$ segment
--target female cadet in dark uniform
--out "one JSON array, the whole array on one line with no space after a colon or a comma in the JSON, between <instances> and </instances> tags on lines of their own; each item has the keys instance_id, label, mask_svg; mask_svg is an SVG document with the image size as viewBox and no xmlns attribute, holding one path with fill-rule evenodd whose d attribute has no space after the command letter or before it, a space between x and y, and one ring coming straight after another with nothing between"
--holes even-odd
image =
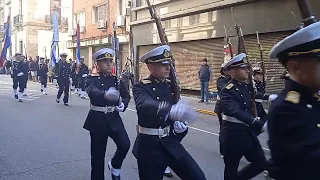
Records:
<instances>
[{"instance_id":1,"label":"female cadet in dark uniform","mask_svg":"<svg viewBox=\"0 0 320 180\"><path fill-rule=\"evenodd\" d=\"M96 52L93 56L98 73L94 73L88 76L85 82L85 88L91 102L90 109L84 127L86 130L90 131L91 143L91 180L104 180L105 154L107 141L109 137L115 142L117 149L114 156L108 164L108 167L111 172L112 180L120 180L120 171L124 158L125 158L130 147L130 142L121 118L118 112L124 112L128 105L130 98L129 92L122 82L118 85L117 77L112 75L112 71L114 51L108 48L104 48Z\"/></svg>"},{"instance_id":2,"label":"female cadet in dark uniform","mask_svg":"<svg viewBox=\"0 0 320 180\"><path fill-rule=\"evenodd\" d=\"M137 158L140 180L163 180L163 173L168 165L181 179L188 180L202 180L206 179L201 169L188 152L184 148L180 142L187 132L188 127L184 121L188 121L193 120L195 113L192 109L181 103L173 104L174 97L168 80L170 69L171 58L170 47L165 45L154 49L142 56L141 61L146 63L151 73L149 77L134 85L133 91L138 117L138 124L137 129L138 133L133 150L133 152Z\"/></svg>"}]
</instances>

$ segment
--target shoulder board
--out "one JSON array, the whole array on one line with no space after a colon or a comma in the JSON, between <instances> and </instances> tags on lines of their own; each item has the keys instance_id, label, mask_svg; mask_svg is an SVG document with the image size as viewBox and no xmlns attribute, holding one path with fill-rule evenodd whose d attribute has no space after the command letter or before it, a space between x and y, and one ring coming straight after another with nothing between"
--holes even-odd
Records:
<instances>
[{"instance_id":1,"label":"shoulder board","mask_svg":"<svg viewBox=\"0 0 320 180\"><path fill-rule=\"evenodd\" d=\"M96 77L101 75L97 73L96 73L90 75L93 77Z\"/></svg>"},{"instance_id":2,"label":"shoulder board","mask_svg":"<svg viewBox=\"0 0 320 180\"><path fill-rule=\"evenodd\" d=\"M172 80L166 79L166 82L170 83L171 81Z\"/></svg>"},{"instance_id":3,"label":"shoulder board","mask_svg":"<svg viewBox=\"0 0 320 180\"><path fill-rule=\"evenodd\" d=\"M235 84L231 83L229 84L224 88L228 89L231 89L234 85Z\"/></svg>"},{"instance_id":4,"label":"shoulder board","mask_svg":"<svg viewBox=\"0 0 320 180\"><path fill-rule=\"evenodd\" d=\"M299 93L295 91L289 91L287 94L286 98L285 99L285 100L294 104L298 104L300 101L300 93Z\"/></svg>"},{"instance_id":5,"label":"shoulder board","mask_svg":"<svg viewBox=\"0 0 320 180\"><path fill-rule=\"evenodd\" d=\"M314 97L317 98L317 101L320 101L320 95L316 93L315 92Z\"/></svg>"},{"instance_id":6,"label":"shoulder board","mask_svg":"<svg viewBox=\"0 0 320 180\"><path fill-rule=\"evenodd\" d=\"M151 80L145 79L141 80L141 83L144 84L148 84L152 83Z\"/></svg>"}]
</instances>

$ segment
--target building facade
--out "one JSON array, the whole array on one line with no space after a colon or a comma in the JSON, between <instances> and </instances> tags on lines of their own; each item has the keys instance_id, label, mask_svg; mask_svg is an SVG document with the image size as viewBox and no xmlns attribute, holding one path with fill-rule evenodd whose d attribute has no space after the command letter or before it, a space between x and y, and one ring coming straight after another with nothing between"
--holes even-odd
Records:
<instances>
[{"instance_id":1,"label":"building facade","mask_svg":"<svg viewBox=\"0 0 320 180\"><path fill-rule=\"evenodd\" d=\"M221 65L226 60L225 56L226 52L226 43L225 32L231 37L234 53L238 42L235 29L235 22L241 26L246 44L249 57L255 66L260 66L260 54L258 48L256 37L256 32L260 32L260 41L263 48L263 53L267 71L267 92L277 92L283 88L283 82L278 78L284 69L275 60L271 61L268 57L268 53L275 44L293 32L294 29L299 26L301 19L300 11L295 0L263 0L259 1L253 0L227 0L223 1L217 0L150 0L151 4L155 4L155 9L162 19L162 23L166 31L176 62L176 68L182 89L195 90L200 90L200 84L198 78L198 71L203 58L207 58L209 63L213 68L214 77L210 85L210 90L215 90L216 79L218 78ZM139 56L146 52L152 48L158 46L160 42L155 23L151 22L150 15L145 0L133 0L131 10L131 20L130 25L133 37L133 47L135 56L136 80L146 77L148 73L145 65L138 62ZM316 0L309 0L313 9L317 17L320 17L320 2ZM233 7L233 14L230 7Z\"/></svg>"},{"instance_id":2,"label":"building facade","mask_svg":"<svg viewBox=\"0 0 320 180\"><path fill-rule=\"evenodd\" d=\"M11 50L11 54L15 54L17 51L33 58L37 55L50 58L51 47L53 32L51 18L53 11L57 11L59 20L59 51L62 52L70 53L66 46L69 39L68 34L69 25L72 24L72 0L0 0L0 24L3 25L7 20L8 15L10 14L11 20L10 19L11 27L11 39L12 43Z\"/></svg>"},{"instance_id":3,"label":"building facade","mask_svg":"<svg viewBox=\"0 0 320 180\"><path fill-rule=\"evenodd\" d=\"M75 58L76 50L76 31L77 23L79 23L80 29L80 54L85 57L85 63L90 67L93 65L92 56L94 53L102 48L111 48L112 45L113 25L114 22L116 26L117 35L120 43L119 47L120 51L119 58L121 61L121 66L124 65L129 54L129 35L126 24L126 16L125 11L127 5L120 0L90 0L92 1L84 0L73 0L73 17L72 30L69 34L74 38L68 42L67 47L72 50Z\"/></svg>"}]
</instances>

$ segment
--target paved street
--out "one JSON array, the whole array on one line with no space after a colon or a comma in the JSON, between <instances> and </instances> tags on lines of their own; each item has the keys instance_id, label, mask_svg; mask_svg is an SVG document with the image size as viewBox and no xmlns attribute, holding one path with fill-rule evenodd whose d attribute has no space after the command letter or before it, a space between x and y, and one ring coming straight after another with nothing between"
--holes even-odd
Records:
<instances>
[{"instance_id":1,"label":"paved street","mask_svg":"<svg viewBox=\"0 0 320 180\"><path fill-rule=\"evenodd\" d=\"M0 82L0 180L86 180L90 179L90 148L89 133L82 128L84 122L89 108L89 100L80 99L77 95L73 95L69 103L70 107L63 106L63 103L57 104L55 98L57 91L55 87L51 86L48 90L48 96L41 95L39 84L29 82L28 87L27 96L24 102L20 103L13 97L11 78L1 74ZM223 161L219 154L218 141L218 137L219 127L217 117L201 114L199 114L197 121L190 129L188 134L182 143L199 164L202 169L205 173L208 180L223 180ZM122 114L123 121L128 132L132 146L136 135L135 128L137 120L133 99L127 111ZM123 180L138 180L136 159L132 156L131 149L124 162L121 174ZM106 162L109 161L115 151L115 144L110 140L107 147ZM267 138L267 134L261 134L260 139L263 147L267 148L266 142ZM197 99L185 98L197 109ZM106 179L110 180L110 174L106 167ZM240 166L246 165L247 161L243 159ZM263 180L262 174L254 180ZM266 154L268 157L268 151L266 148ZM173 179L180 179L175 176Z\"/></svg>"}]
</instances>

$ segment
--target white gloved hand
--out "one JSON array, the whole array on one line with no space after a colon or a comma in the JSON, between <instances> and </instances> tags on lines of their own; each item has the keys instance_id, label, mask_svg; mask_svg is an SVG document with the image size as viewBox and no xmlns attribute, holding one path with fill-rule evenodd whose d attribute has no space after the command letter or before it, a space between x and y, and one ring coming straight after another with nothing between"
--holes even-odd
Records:
<instances>
[{"instance_id":1,"label":"white gloved hand","mask_svg":"<svg viewBox=\"0 0 320 180\"><path fill-rule=\"evenodd\" d=\"M19 77L23 75L25 73L21 72L16 75Z\"/></svg>"},{"instance_id":2,"label":"white gloved hand","mask_svg":"<svg viewBox=\"0 0 320 180\"><path fill-rule=\"evenodd\" d=\"M173 105L170 111L169 118L175 121L187 122L188 124L192 124L196 119L196 113L195 109L194 109L183 103L179 103L179 101L177 104Z\"/></svg>"},{"instance_id":3,"label":"white gloved hand","mask_svg":"<svg viewBox=\"0 0 320 180\"><path fill-rule=\"evenodd\" d=\"M275 100L278 96L277 94L271 94L268 99L269 102L271 102Z\"/></svg>"},{"instance_id":4,"label":"white gloved hand","mask_svg":"<svg viewBox=\"0 0 320 180\"><path fill-rule=\"evenodd\" d=\"M188 127L188 126L184 124L184 123L179 121L175 121L174 124L174 131L177 133L182 133L186 131Z\"/></svg>"},{"instance_id":5,"label":"white gloved hand","mask_svg":"<svg viewBox=\"0 0 320 180\"><path fill-rule=\"evenodd\" d=\"M87 74L83 74L82 77L84 78L88 76Z\"/></svg>"},{"instance_id":6,"label":"white gloved hand","mask_svg":"<svg viewBox=\"0 0 320 180\"><path fill-rule=\"evenodd\" d=\"M104 98L110 101L118 101L120 96L120 92L118 90L117 91L115 87L111 87L107 90L109 91L105 91Z\"/></svg>"},{"instance_id":7,"label":"white gloved hand","mask_svg":"<svg viewBox=\"0 0 320 180\"><path fill-rule=\"evenodd\" d=\"M72 83L72 78L69 78L69 82Z\"/></svg>"},{"instance_id":8,"label":"white gloved hand","mask_svg":"<svg viewBox=\"0 0 320 180\"><path fill-rule=\"evenodd\" d=\"M119 106L116 106L116 110L119 112L123 112L125 107L123 102L121 102Z\"/></svg>"}]
</instances>

